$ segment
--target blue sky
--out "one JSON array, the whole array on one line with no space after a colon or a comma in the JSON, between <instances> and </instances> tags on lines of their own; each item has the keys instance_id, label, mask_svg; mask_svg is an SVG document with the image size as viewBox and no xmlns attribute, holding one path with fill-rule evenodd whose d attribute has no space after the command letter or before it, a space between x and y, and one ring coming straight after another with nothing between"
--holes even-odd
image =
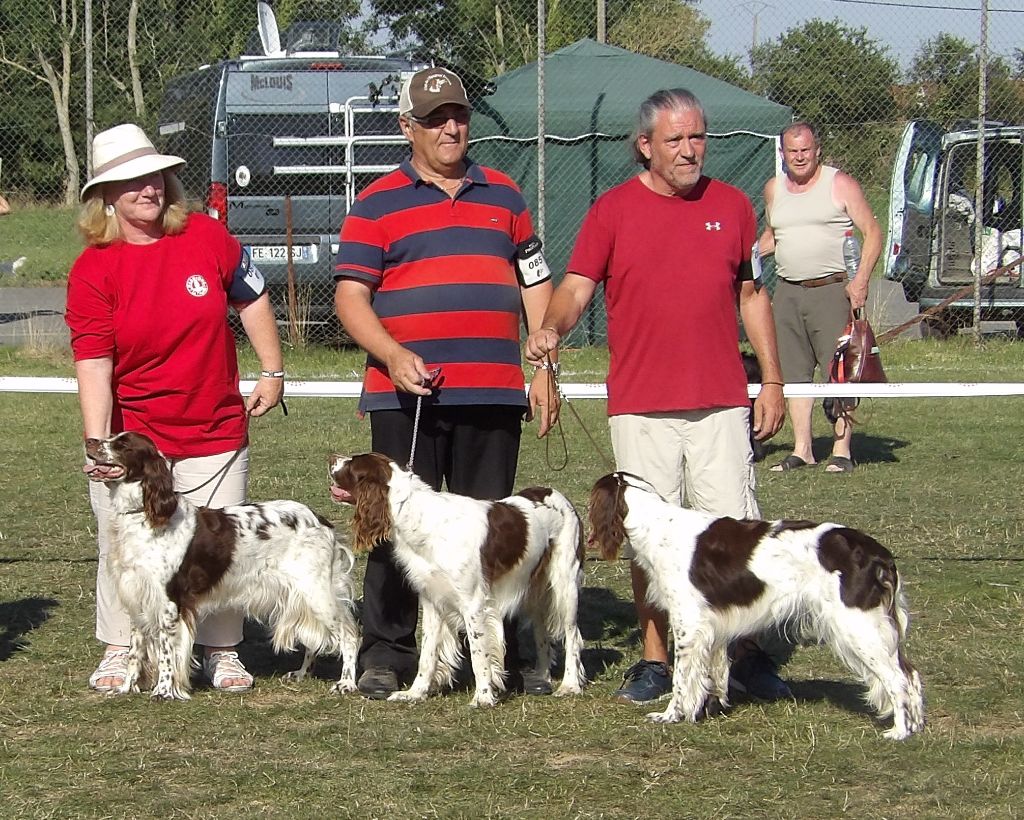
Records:
<instances>
[{"instance_id":1,"label":"blue sky","mask_svg":"<svg viewBox=\"0 0 1024 820\"><path fill-rule=\"evenodd\" d=\"M838 19L846 25L867 28L869 37L885 45L902 66L907 67L921 44L943 32L954 34L973 44L979 42L981 22L980 0L812 0L700 0L697 7L712 23L707 39L711 49L718 53L731 53L746 57L752 41L756 12L759 43L776 39L786 31L814 18L829 20ZM1020 0L989 0L989 51L1010 58L1014 48L1024 48L1024 2Z\"/></svg>"}]
</instances>

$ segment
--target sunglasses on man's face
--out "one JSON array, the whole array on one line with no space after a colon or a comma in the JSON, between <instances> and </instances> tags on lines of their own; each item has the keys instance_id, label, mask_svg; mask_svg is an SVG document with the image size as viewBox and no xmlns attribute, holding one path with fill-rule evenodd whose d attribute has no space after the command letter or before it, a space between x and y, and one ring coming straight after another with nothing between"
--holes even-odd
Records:
<instances>
[{"instance_id":1,"label":"sunglasses on man's face","mask_svg":"<svg viewBox=\"0 0 1024 820\"><path fill-rule=\"evenodd\" d=\"M447 124L449 120L454 120L457 124L462 125L468 124L470 115L468 110L460 108L448 113L433 113L425 117L410 116L410 120L423 127L429 129L441 128Z\"/></svg>"}]
</instances>

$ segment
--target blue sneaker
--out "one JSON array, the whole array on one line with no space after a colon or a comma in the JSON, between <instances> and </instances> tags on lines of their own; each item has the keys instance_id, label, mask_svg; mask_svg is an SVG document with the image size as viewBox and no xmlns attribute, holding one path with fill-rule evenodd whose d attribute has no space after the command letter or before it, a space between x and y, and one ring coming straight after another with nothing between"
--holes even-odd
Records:
<instances>
[{"instance_id":1,"label":"blue sneaker","mask_svg":"<svg viewBox=\"0 0 1024 820\"><path fill-rule=\"evenodd\" d=\"M623 686L613 693L613 698L616 702L632 704L646 703L657 700L669 694L671 690L671 677L667 666L664 662L641 660L626 671L623 677Z\"/></svg>"},{"instance_id":2,"label":"blue sneaker","mask_svg":"<svg viewBox=\"0 0 1024 820\"><path fill-rule=\"evenodd\" d=\"M751 648L733 664L730 671L729 686L730 692L740 693L753 700L766 702L789 699L793 699L793 695L787 684L780 677L776 666L769 656L759 649Z\"/></svg>"}]
</instances>

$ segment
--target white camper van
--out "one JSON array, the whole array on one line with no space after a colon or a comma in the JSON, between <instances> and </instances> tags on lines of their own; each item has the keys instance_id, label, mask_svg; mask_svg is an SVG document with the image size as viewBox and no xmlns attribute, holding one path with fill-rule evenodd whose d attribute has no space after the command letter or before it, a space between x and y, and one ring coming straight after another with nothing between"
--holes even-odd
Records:
<instances>
[{"instance_id":1,"label":"white camper van","mask_svg":"<svg viewBox=\"0 0 1024 820\"><path fill-rule=\"evenodd\" d=\"M268 281L279 320L286 321L289 248L298 297L298 322L333 324L333 267L339 228L357 194L374 179L393 170L409 151L397 125L397 102L402 80L427 64L399 57L346 56L323 46L332 40L330 24L302 24L289 40L307 50L281 48L275 23L261 2L260 32L264 54L222 61L173 79L165 90L158 123L160 148L188 160L180 175L190 199L199 200L249 251Z\"/></svg>"},{"instance_id":2,"label":"white camper van","mask_svg":"<svg viewBox=\"0 0 1024 820\"><path fill-rule=\"evenodd\" d=\"M906 126L895 162L890 194L888 239L884 254L884 276L902 284L908 300L918 302L922 310L936 305L971 284L979 266L983 275L1020 258L1024 228L1024 126L1007 126L989 123L982 129L971 127L947 131L928 121L913 121ZM1024 331L1024 282L1011 271L981 288L981 320L1015 320L1019 331ZM981 247L976 247L976 237L977 141L983 135L985 147L983 205L980 217L983 231ZM950 304L943 314L951 327L972 322L973 294L968 291Z\"/></svg>"}]
</instances>

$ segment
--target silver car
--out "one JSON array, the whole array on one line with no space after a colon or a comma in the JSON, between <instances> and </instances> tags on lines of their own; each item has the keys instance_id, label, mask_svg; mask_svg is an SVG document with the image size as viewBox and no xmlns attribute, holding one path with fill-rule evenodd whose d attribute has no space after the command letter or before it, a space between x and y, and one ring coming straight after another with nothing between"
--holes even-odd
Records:
<instances>
[{"instance_id":1,"label":"silver car","mask_svg":"<svg viewBox=\"0 0 1024 820\"><path fill-rule=\"evenodd\" d=\"M902 284L908 300L917 301L922 311L956 295L944 312L943 317L950 327L969 325L972 321L974 276L979 267L982 275L1019 260L1024 229L1024 127L987 124L983 131L975 127L948 131L928 121L912 121L906 126L895 162L890 195L888 239L884 254L884 277ZM981 320L1013 320L1024 333L1024 293L1019 266L981 288ZM976 247L977 141L983 133L985 152L981 247Z\"/></svg>"}]
</instances>

